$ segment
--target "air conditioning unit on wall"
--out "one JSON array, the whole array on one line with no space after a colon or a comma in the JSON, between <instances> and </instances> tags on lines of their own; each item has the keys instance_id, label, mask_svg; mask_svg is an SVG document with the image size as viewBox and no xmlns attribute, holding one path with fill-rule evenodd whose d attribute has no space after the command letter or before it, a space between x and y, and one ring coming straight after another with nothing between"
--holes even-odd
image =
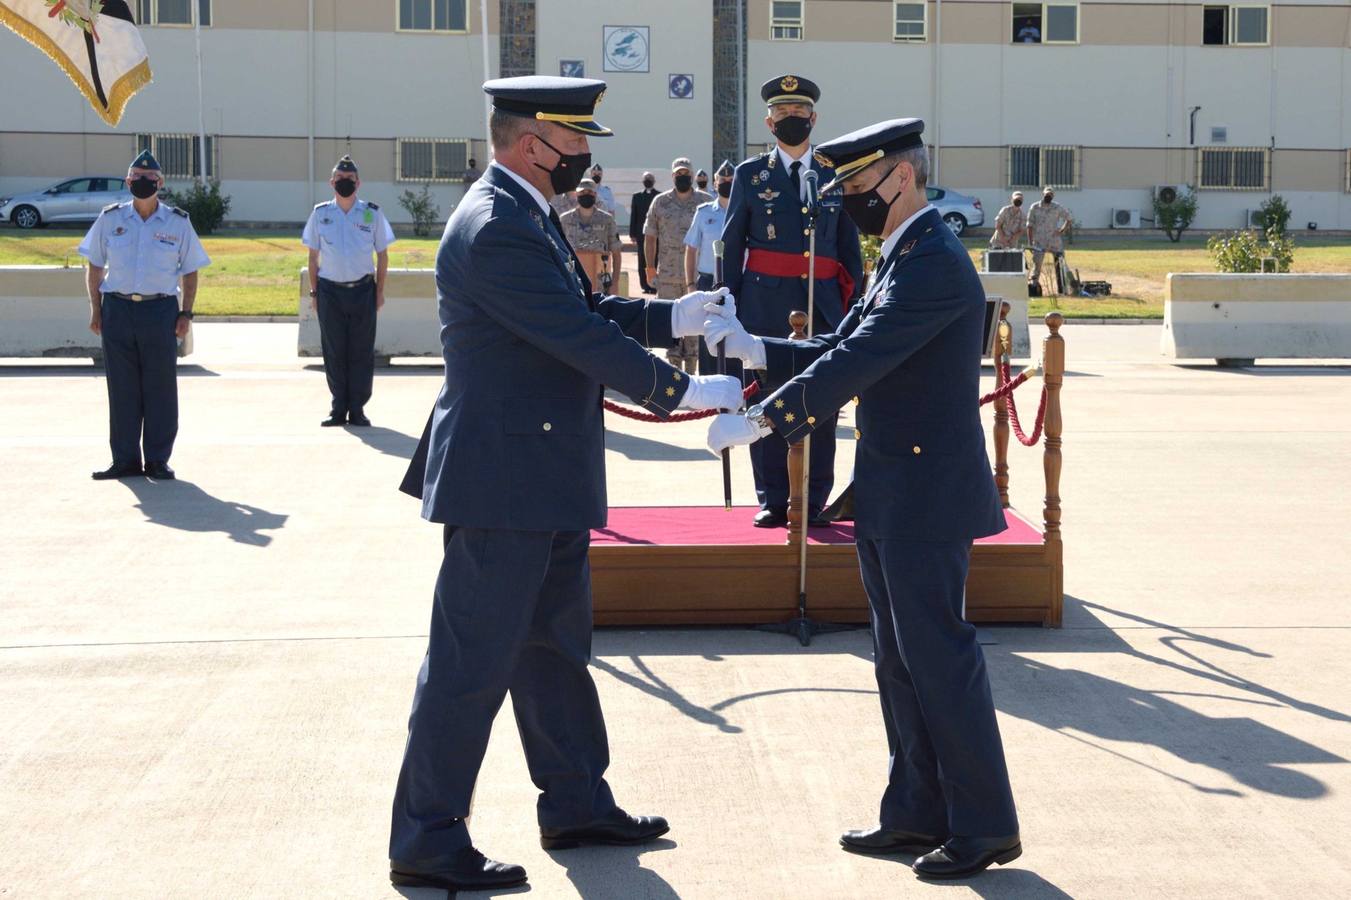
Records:
<instances>
[{"instance_id":1,"label":"air conditioning unit on wall","mask_svg":"<svg viewBox=\"0 0 1351 900\"><path fill-rule=\"evenodd\" d=\"M1141 226L1140 210L1136 209L1129 210L1125 209L1113 209L1111 212L1111 228L1116 229L1139 229Z\"/></svg>"},{"instance_id":2,"label":"air conditioning unit on wall","mask_svg":"<svg viewBox=\"0 0 1351 900\"><path fill-rule=\"evenodd\" d=\"M1181 198L1187 190L1186 185L1156 185L1153 190L1153 198L1164 205L1171 205Z\"/></svg>"},{"instance_id":3,"label":"air conditioning unit on wall","mask_svg":"<svg viewBox=\"0 0 1351 900\"><path fill-rule=\"evenodd\" d=\"M1249 209L1245 211L1245 227L1250 228L1263 229L1265 226L1265 220L1264 215L1261 209Z\"/></svg>"}]
</instances>

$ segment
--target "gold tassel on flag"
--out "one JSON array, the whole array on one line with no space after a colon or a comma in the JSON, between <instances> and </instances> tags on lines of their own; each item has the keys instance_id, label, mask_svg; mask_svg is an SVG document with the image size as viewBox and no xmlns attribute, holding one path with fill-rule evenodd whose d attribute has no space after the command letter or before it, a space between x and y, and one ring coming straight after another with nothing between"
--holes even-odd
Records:
<instances>
[{"instance_id":1,"label":"gold tassel on flag","mask_svg":"<svg viewBox=\"0 0 1351 900\"><path fill-rule=\"evenodd\" d=\"M152 80L147 51L125 0L0 0L0 22L50 57L66 74L86 98L96 113L109 125L117 126L130 98Z\"/></svg>"}]
</instances>

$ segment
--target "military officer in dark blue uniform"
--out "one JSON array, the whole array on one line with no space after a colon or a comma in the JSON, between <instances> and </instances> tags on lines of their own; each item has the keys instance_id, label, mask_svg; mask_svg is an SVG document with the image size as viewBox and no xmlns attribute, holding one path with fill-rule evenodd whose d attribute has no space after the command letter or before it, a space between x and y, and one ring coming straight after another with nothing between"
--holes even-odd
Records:
<instances>
[{"instance_id":1,"label":"military officer in dark blue uniform","mask_svg":"<svg viewBox=\"0 0 1351 900\"><path fill-rule=\"evenodd\" d=\"M920 120L887 121L823 144L816 150L844 186L844 207L863 233L884 237L878 277L835 330L805 342L749 336L725 307L710 306L705 338L710 345L726 337L728 351L781 387L743 415L721 414L710 427L710 449L754 442L772 433L792 442L821 427L851 398L859 396L855 497L857 548L872 615L876 671L890 751L889 783L882 797L879 828L845 833L843 847L859 853L917 852L914 869L924 877L961 877L1016 858L1021 851L1017 820L982 651L973 627L963 619L963 600L971 543L1006 528L986 451L978 401L985 296L969 255L925 197L929 169Z\"/></svg>"},{"instance_id":2,"label":"military officer in dark blue uniform","mask_svg":"<svg viewBox=\"0 0 1351 900\"><path fill-rule=\"evenodd\" d=\"M211 263L185 211L160 202L157 195L164 182L159 163L147 149L132 162L126 180L134 199L105 207L77 249L88 261L87 288L91 306L90 329L101 338L109 402L111 466L92 475L97 481L144 474L157 479L174 479L174 473L168 464L178 429L177 341L188 334L198 282L197 271Z\"/></svg>"},{"instance_id":3,"label":"military officer in dark blue uniform","mask_svg":"<svg viewBox=\"0 0 1351 900\"><path fill-rule=\"evenodd\" d=\"M509 692L532 780L540 790L537 807L541 844L547 849L646 842L668 831L664 818L631 816L618 807L605 778L609 750L602 713L588 666L592 627L588 553L589 531L606 523L602 390L609 386L664 417L677 408L740 407L742 386L732 377L686 375L643 349L702 332L703 307L726 292L695 292L675 302L623 299L595 294L547 199L575 189L590 165L588 138L611 134L593 116L606 84L595 80L529 76L488 81L494 160L451 215L437 256L436 277L446 379L404 485L422 497L424 518L445 524L445 554L436 587L428 650L418 678L406 749L394 800L390 847L391 877L396 884L471 889L522 883L524 869L488 860L473 847L464 821L494 717Z\"/></svg>"},{"instance_id":4,"label":"military officer in dark blue uniform","mask_svg":"<svg viewBox=\"0 0 1351 900\"><path fill-rule=\"evenodd\" d=\"M788 315L795 310L807 311L807 285L809 274L815 277L813 333L829 333L839 324L862 283L862 263L857 228L842 212L839 192L823 192L817 224L815 273L808 273L807 171L816 171L819 187L832 180L832 169L813 156L809 137L816 120L815 104L821 95L816 84L802 76L789 74L770 79L760 89L768 110L765 122L778 143L774 149L741 163L736 169L723 233L728 287L738 299L739 316L752 334L788 335ZM776 432L751 447L750 454L760 512L754 517L757 527L785 526L788 498L787 445ZM811 441L808 517L813 525L828 524L821 517L833 484L835 448L834 412Z\"/></svg>"}]
</instances>

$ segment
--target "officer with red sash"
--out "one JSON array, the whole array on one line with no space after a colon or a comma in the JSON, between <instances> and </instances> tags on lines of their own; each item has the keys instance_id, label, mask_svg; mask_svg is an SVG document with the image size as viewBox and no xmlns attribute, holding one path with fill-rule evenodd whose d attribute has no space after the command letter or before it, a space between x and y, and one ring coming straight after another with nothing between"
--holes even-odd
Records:
<instances>
[{"instance_id":1,"label":"officer with red sash","mask_svg":"<svg viewBox=\"0 0 1351 900\"><path fill-rule=\"evenodd\" d=\"M807 171L815 171L821 187L833 180L833 169L814 159L809 137L816 120L814 106L821 93L816 84L801 76L789 74L772 78L760 88L767 109L765 123L778 142L774 149L743 162L736 169L723 232L728 287L737 298L738 316L750 334L788 335L788 315L795 310L807 311L808 275L815 275L815 333L832 333L850 307L862 286L862 261L857 228L842 209L839 190L823 194L817 223L815 273L808 273ZM749 447L760 510L754 521L760 528L785 526L788 500L787 445L776 433ZM827 524L819 519L833 484L835 431L833 423L818 428L813 436L807 512L812 524Z\"/></svg>"}]
</instances>

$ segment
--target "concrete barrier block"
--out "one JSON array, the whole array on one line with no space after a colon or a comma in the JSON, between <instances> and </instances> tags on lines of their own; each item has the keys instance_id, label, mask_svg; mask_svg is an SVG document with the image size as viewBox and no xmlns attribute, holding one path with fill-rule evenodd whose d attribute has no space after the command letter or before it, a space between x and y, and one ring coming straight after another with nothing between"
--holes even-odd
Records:
<instances>
[{"instance_id":1,"label":"concrete barrier block","mask_svg":"<svg viewBox=\"0 0 1351 900\"><path fill-rule=\"evenodd\" d=\"M51 266L0 266L0 357L90 358L99 361L102 357L100 338L88 330L90 311L85 284L85 268Z\"/></svg>"},{"instance_id":2,"label":"concrete barrier block","mask_svg":"<svg viewBox=\"0 0 1351 900\"><path fill-rule=\"evenodd\" d=\"M442 351L439 334L434 269L390 269L387 274L385 288L385 305L378 315L375 354L378 362L387 362L390 357L441 357ZM298 302L298 355L305 357L322 357L322 352L318 317L310 305L308 269L303 267L300 272Z\"/></svg>"},{"instance_id":3,"label":"concrete barrier block","mask_svg":"<svg viewBox=\"0 0 1351 900\"><path fill-rule=\"evenodd\" d=\"M1208 358L1224 361L1245 361L1263 358L1351 358L1351 274L1267 274L1171 273L1166 278L1164 323L1160 352L1175 359Z\"/></svg>"}]
</instances>

